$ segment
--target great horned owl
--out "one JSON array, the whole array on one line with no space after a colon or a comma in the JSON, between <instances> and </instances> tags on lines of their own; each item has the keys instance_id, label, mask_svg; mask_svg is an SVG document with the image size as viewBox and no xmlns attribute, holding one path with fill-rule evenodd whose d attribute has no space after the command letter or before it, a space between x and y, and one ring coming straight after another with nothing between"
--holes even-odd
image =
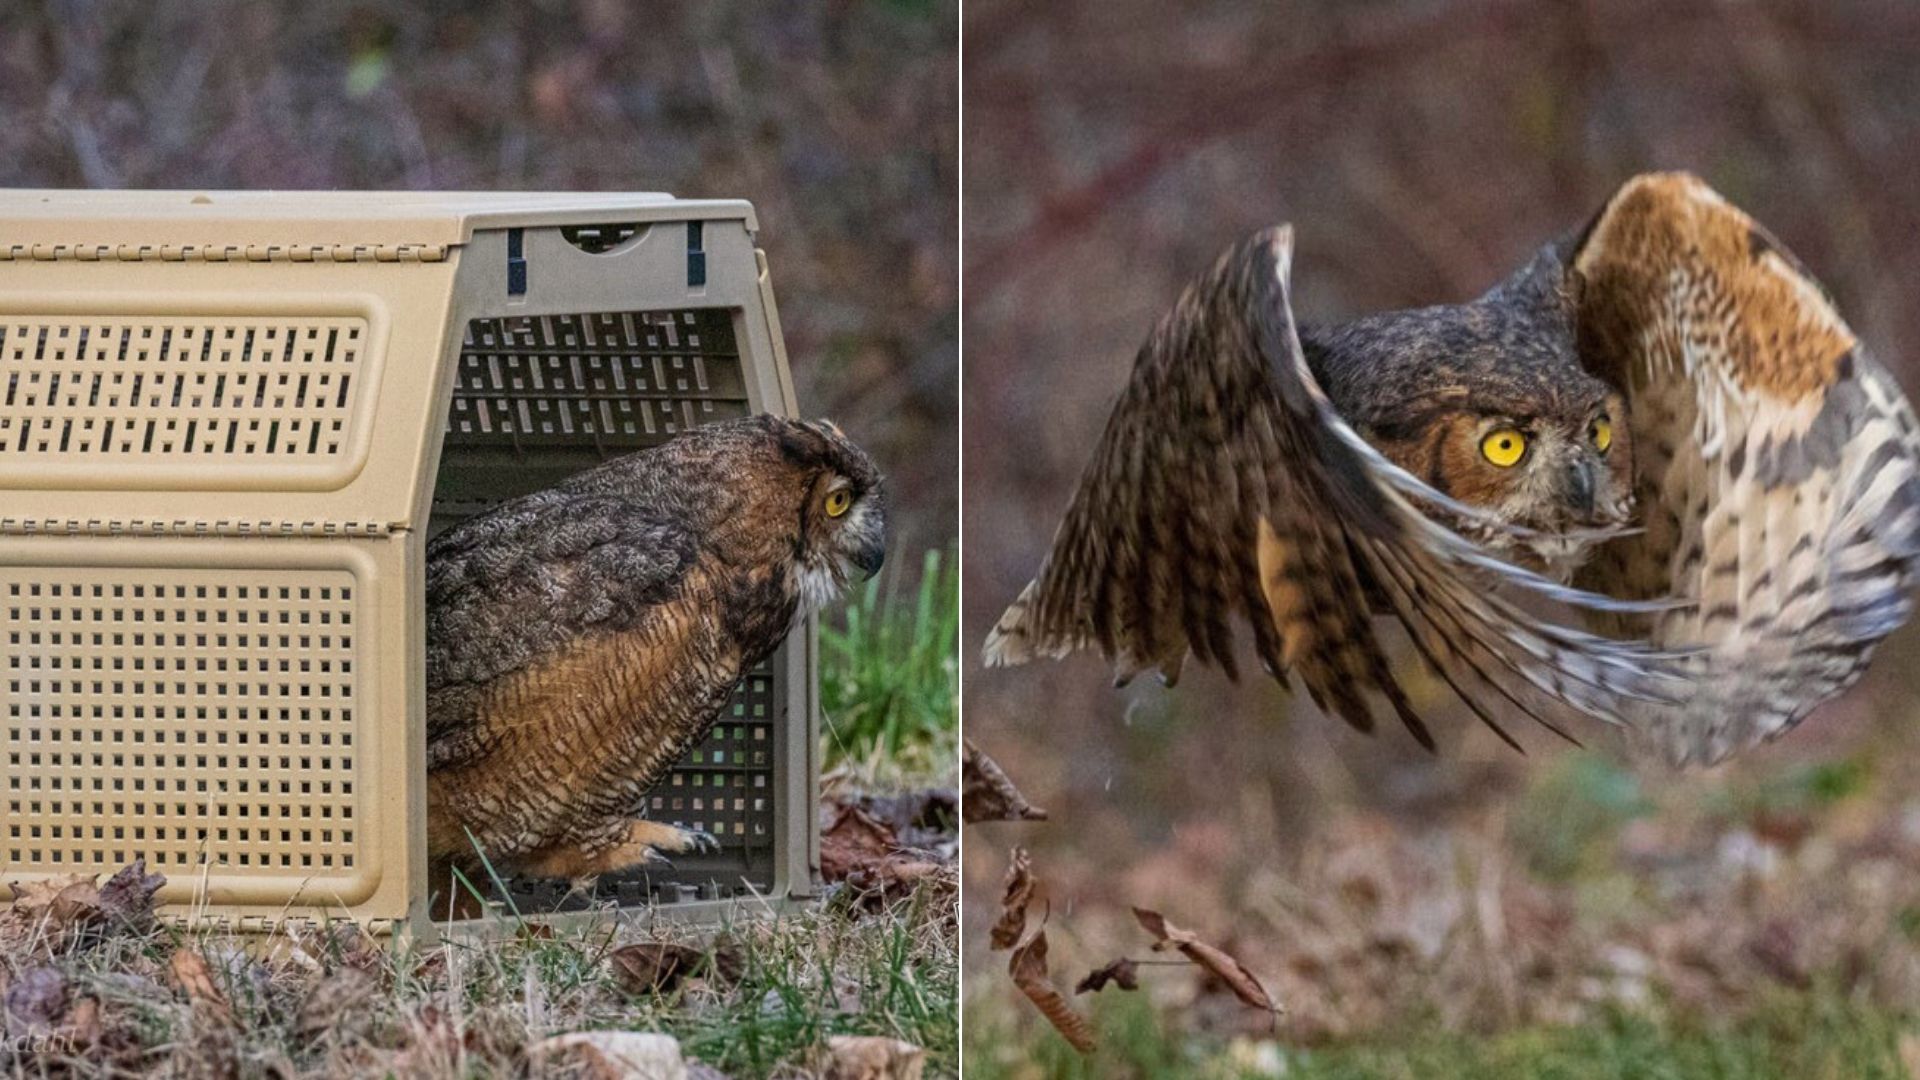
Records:
<instances>
[{"instance_id":1,"label":"great horned owl","mask_svg":"<svg viewBox=\"0 0 1920 1080\"><path fill-rule=\"evenodd\" d=\"M712 836L637 818L644 792L710 728L743 674L772 654L798 617L831 601L855 571L870 577L882 565L887 499L875 464L833 425L759 416L697 428L657 447L611 461L558 486L502 504L435 537L427 547L428 844L435 866L473 864L476 844L496 868L581 881L668 853L709 849Z\"/></svg>"},{"instance_id":2,"label":"great horned owl","mask_svg":"<svg viewBox=\"0 0 1920 1080\"><path fill-rule=\"evenodd\" d=\"M1294 668L1318 705L1367 730L1375 690L1424 745L1432 740L1391 673L1368 613L1396 615L1416 649L1496 733L1504 710L1557 726L1570 713L1653 727L1679 760L1710 760L1783 731L1858 679L1876 644L1908 617L1920 543L1920 446L1911 409L1891 377L1861 346L1804 268L1762 228L1691 175L1656 173L1628 181L1583 229L1549 244L1491 292L1469 303L1376 315L1333 327L1295 326L1288 301L1291 230L1267 230L1237 245L1184 294L1147 340L1040 572L993 629L985 651L990 664L1098 646L1124 679L1156 665L1171 679L1189 654L1234 672L1230 618L1247 615L1260 659L1283 682ZM1594 613L1607 638L1565 626L1504 594L1500 587L1548 596Z\"/></svg>"}]
</instances>

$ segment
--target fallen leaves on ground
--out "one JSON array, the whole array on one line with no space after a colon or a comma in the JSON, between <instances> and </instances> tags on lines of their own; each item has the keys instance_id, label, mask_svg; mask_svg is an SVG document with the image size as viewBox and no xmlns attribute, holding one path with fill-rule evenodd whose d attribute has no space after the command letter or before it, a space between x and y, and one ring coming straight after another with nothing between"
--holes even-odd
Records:
<instances>
[{"instance_id":1,"label":"fallen leaves on ground","mask_svg":"<svg viewBox=\"0 0 1920 1080\"><path fill-rule=\"evenodd\" d=\"M1069 1043L1082 1054L1092 1054L1096 1047L1095 1035L1088 1021L1073 1009L1066 999L1050 982L1047 958L1048 947L1044 924L1025 941L1015 947L1009 959L1009 973L1015 984Z\"/></svg>"},{"instance_id":2,"label":"fallen leaves on ground","mask_svg":"<svg viewBox=\"0 0 1920 1080\"><path fill-rule=\"evenodd\" d=\"M173 953L169 965L172 976L198 1014L203 1012L210 1017L228 1023L234 1020L233 1009L225 994L214 980L210 966L202 953L191 947L182 947Z\"/></svg>"},{"instance_id":3,"label":"fallen leaves on ground","mask_svg":"<svg viewBox=\"0 0 1920 1080\"><path fill-rule=\"evenodd\" d=\"M925 1051L912 1043L897 1039L877 1036L832 1036L827 1039L828 1061L826 1072L827 1080L920 1080L924 1071Z\"/></svg>"},{"instance_id":4,"label":"fallen leaves on ground","mask_svg":"<svg viewBox=\"0 0 1920 1080\"><path fill-rule=\"evenodd\" d=\"M214 978L209 962L198 949L186 945L173 952L168 966L172 979L188 999L190 1013L184 1029L176 1034L174 1061L183 1075L225 1078L240 1076L239 1026L231 1003Z\"/></svg>"},{"instance_id":5,"label":"fallen leaves on ground","mask_svg":"<svg viewBox=\"0 0 1920 1080\"><path fill-rule=\"evenodd\" d=\"M7 979L4 996L9 1035L36 1030L47 1030L58 1026L68 1008L69 986L66 976L58 970L50 967L33 967Z\"/></svg>"},{"instance_id":6,"label":"fallen leaves on ground","mask_svg":"<svg viewBox=\"0 0 1920 1080\"><path fill-rule=\"evenodd\" d=\"M616 980L624 991L634 995L671 993L690 979L703 978L731 983L738 980L743 972L744 959L736 947L720 943L710 952L683 944L667 942L641 942L620 947L609 954L609 962Z\"/></svg>"},{"instance_id":7,"label":"fallen leaves on ground","mask_svg":"<svg viewBox=\"0 0 1920 1080\"><path fill-rule=\"evenodd\" d=\"M20 884L17 909L0 911L22 948L0 958L0 1036L33 1038L101 1075L132 1075L164 1062L169 1071L192 1076L291 1075L442 1076L490 1072L726 1080L725 1075L700 1062L664 1060L631 1041L580 1030L648 1018L647 1025L666 1028L717 1008L725 1012L775 1000L746 958L772 940L780 957L787 938L755 923L714 935L636 942L631 934L516 936L487 946L523 959L526 978L485 992L496 999L477 1010L466 998L489 954L461 944L429 947L375 940L350 923L288 926L267 950L221 929L160 929L152 919L152 897L161 880L136 866L99 881L82 875ZM894 882L915 882L917 861L953 884L954 869L890 847L878 863L856 868L847 880L875 872ZM783 1068L825 1070L827 1048L816 1028L798 1031L773 1052ZM866 1016L862 981L840 971L840 957L822 954L841 1015ZM917 1060L942 1053L883 1040L894 1048L893 1070L877 1076L918 1076ZM98 930L118 935L121 928L145 927L141 936L82 951L59 946ZM915 900L912 927L932 926L923 904ZM700 990L681 999L637 1000L641 995L689 991ZM562 957L601 967L583 978ZM889 827L878 821L868 834L884 841ZM921 815L904 803L888 813ZM578 1038L542 1040L556 1030Z\"/></svg>"},{"instance_id":8,"label":"fallen leaves on ground","mask_svg":"<svg viewBox=\"0 0 1920 1080\"><path fill-rule=\"evenodd\" d=\"M893 827L869 813L854 801L831 804L825 809L830 818L821 833L821 873L827 883L843 883L878 905L909 894L923 884L953 881L951 846L943 854L904 845Z\"/></svg>"},{"instance_id":9,"label":"fallen leaves on ground","mask_svg":"<svg viewBox=\"0 0 1920 1080\"><path fill-rule=\"evenodd\" d=\"M77 994L66 975L52 967L39 966L28 968L10 976L0 967L0 1001L4 1001L5 1017L4 1034L11 1040L33 1040L48 1046L59 1047L62 1053L76 1056L85 1055L104 1042L100 1000L92 994Z\"/></svg>"},{"instance_id":10,"label":"fallen leaves on ground","mask_svg":"<svg viewBox=\"0 0 1920 1080\"><path fill-rule=\"evenodd\" d=\"M296 1030L304 1040L312 1041L330 1037L340 1041L356 1038L370 1026L374 1004L380 988L378 978L371 972L360 967L345 966L314 983L302 1004L295 1023Z\"/></svg>"},{"instance_id":11,"label":"fallen leaves on ground","mask_svg":"<svg viewBox=\"0 0 1920 1080\"><path fill-rule=\"evenodd\" d=\"M147 875L143 858L120 870L103 883L90 874L61 875L12 884L12 904L0 913L0 954L20 958L52 956L76 945L92 944L115 932L142 933L152 925L154 895L166 880L162 875Z\"/></svg>"},{"instance_id":12,"label":"fallen leaves on ground","mask_svg":"<svg viewBox=\"0 0 1920 1080\"><path fill-rule=\"evenodd\" d=\"M1157 939L1152 947L1157 951L1176 949L1193 962L1217 977L1242 1001L1252 1007L1276 1014L1281 1011L1261 984L1240 961L1225 951L1198 938L1190 932L1173 924L1158 912L1136 907L1132 910L1140 925Z\"/></svg>"},{"instance_id":13,"label":"fallen leaves on ground","mask_svg":"<svg viewBox=\"0 0 1920 1080\"><path fill-rule=\"evenodd\" d=\"M670 1035L656 1033L607 1031L593 1031L555 1035L528 1046L528 1054L536 1063L544 1065L554 1058L571 1059L584 1066L584 1074L597 1080L688 1080L688 1070L679 1042Z\"/></svg>"},{"instance_id":14,"label":"fallen leaves on ground","mask_svg":"<svg viewBox=\"0 0 1920 1080\"><path fill-rule=\"evenodd\" d=\"M871 867L897 855L898 845L895 832L889 827L855 806L840 806L822 830L820 842L820 857L822 878L829 883L841 882L855 871Z\"/></svg>"},{"instance_id":15,"label":"fallen leaves on ground","mask_svg":"<svg viewBox=\"0 0 1920 1080\"><path fill-rule=\"evenodd\" d=\"M929 788L889 795L861 793L834 796L837 804L855 806L874 819L891 828L901 846L923 851L941 860L952 860L960 823L959 797L952 788Z\"/></svg>"},{"instance_id":16,"label":"fallen leaves on ground","mask_svg":"<svg viewBox=\"0 0 1920 1080\"><path fill-rule=\"evenodd\" d=\"M1031 803L1012 782L1002 768L970 740L966 740L963 765L962 816L965 822L1046 820L1047 812Z\"/></svg>"},{"instance_id":17,"label":"fallen leaves on ground","mask_svg":"<svg viewBox=\"0 0 1920 1080\"><path fill-rule=\"evenodd\" d=\"M865 895L876 897L883 901L905 895L924 884L941 883L953 878L955 872L949 864L925 860L905 858L890 858L871 866L856 870L846 878L848 885Z\"/></svg>"}]
</instances>

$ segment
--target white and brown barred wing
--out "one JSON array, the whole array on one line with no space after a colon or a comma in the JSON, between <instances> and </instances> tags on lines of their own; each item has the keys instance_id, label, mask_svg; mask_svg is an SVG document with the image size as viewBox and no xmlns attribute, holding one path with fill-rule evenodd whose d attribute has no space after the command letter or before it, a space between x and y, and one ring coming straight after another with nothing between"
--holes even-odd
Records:
<instances>
[{"instance_id":1,"label":"white and brown barred wing","mask_svg":"<svg viewBox=\"0 0 1920 1080\"><path fill-rule=\"evenodd\" d=\"M1806 270L1760 226L1691 175L1639 176L1617 192L1573 250L1569 276L1583 361L1629 393L1638 501L1646 530L1608 543L1578 581L1624 598L1672 595L1693 603L1623 626L1664 646L1703 648L1682 709L1652 711L1660 736L1679 760L1710 761L1784 731L1858 679L1876 644L1909 616L1920 537L1920 493L1913 412L1889 374L1865 351Z\"/></svg>"},{"instance_id":2,"label":"white and brown barred wing","mask_svg":"<svg viewBox=\"0 0 1920 1080\"><path fill-rule=\"evenodd\" d=\"M1568 710L1614 721L1629 700L1662 697L1660 659L1639 648L1540 621L1515 607L1489 586L1499 580L1571 600L1601 603L1494 560L1422 513L1413 498L1473 515L1387 461L1336 415L1308 368L1297 338L1288 296L1291 229L1259 232L1231 249L1183 295L1145 343L1041 570L991 632L985 651L988 664L1006 664L1094 647L1111 659L1121 680L1152 666L1173 677L1189 654L1235 673L1231 621L1247 617L1258 656L1279 680L1293 669L1321 708L1370 730L1372 692L1382 696L1423 744L1431 740L1394 678L1370 617L1370 601L1379 600L1406 628L1421 653L1491 727L1508 706L1551 725Z\"/></svg>"}]
</instances>

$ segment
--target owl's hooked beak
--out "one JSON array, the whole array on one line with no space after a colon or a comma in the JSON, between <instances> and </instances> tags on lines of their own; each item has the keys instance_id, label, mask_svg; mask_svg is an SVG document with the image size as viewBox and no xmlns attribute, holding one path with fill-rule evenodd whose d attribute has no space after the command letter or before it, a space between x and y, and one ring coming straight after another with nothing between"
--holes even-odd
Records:
<instances>
[{"instance_id":1,"label":"owl's hooked beak","mask_svg":"<svg viewBox=\"0 0 1920 1080\"><path fill-rule=\"evenodd\" d=\"M881 568L884 562L885 551L884 538L875 538L864 543L851 555L850 560L856 567L863 571L866 579L871 579Z\"/></svg>"},{"instance_id":2,"label":"owl's hooked beak","mask_svg":"<svg viewBox=\"0 0 1920 1080\"><path fill-rule=\"evenodd\" d=\"M1567 466L1565 482L1563 490L1568 504L1582 521L1593 519L1599 467L1596 462L1583 457Z\"/></svg>"}]
</instances>

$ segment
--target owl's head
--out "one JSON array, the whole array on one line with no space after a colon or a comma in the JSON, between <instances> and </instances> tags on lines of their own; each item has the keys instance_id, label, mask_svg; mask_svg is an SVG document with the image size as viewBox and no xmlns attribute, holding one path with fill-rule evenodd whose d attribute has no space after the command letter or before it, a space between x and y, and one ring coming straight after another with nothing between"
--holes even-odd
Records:
<instances>
[{"instance_id":1,"label":"owl's head","mask_svg":"<svg viewBox=\"0 0 1920 1080\"><path fill-rule=\"evenodd\" d=\"M803 612L817 611L838 596L856 573L863 579L872 577L883 565L887 532L887 498L882 476L871 458L828 420L808 422L778 421L780 453L798 473L799 529L800 533L795 572Z\"/></svg>"},{"instance_id":2,"label":"owl's head","mask_svg":"<svg viewBox=\"0 0 1920 1080\"><path fill-rule=\"evenodd\" d=\"M1420 462L1430 483L1463 502L1490 510L1497 519L1551 535L1624 525L1631 513L1631 447L1623 397L1590 377L1576 384L1558 386L1552 394L1517 397L1468 391L1453 408L1431 418L1426 435L1430 443ZM1537 540L1521 542L1504 533L1485 533L1478 538L1505 556L1561 576L1583 553L1585 541Z\"/></svg>"},{"instance_id":3,"label":"owl's head","mask_svg":"<svg viewBox=\"0 0 1920 1080\"><path fill-rule=\"evenodd\" d=\"M1335 400L1366 437L1395 462L1453 499L1487 510L1499 521L1554 535L1625 525L1632 512L1632 449L1624 395L1578 364L1570 327L1556 318L1541 318L1524 309L1486 303L1369 317L1328 334L1321 360L1328 366ZM1525 540L1499 530L1466 529L1501 557L1564 577L1581 558L1591 539Z\"/></svg>"}]
</instances>

